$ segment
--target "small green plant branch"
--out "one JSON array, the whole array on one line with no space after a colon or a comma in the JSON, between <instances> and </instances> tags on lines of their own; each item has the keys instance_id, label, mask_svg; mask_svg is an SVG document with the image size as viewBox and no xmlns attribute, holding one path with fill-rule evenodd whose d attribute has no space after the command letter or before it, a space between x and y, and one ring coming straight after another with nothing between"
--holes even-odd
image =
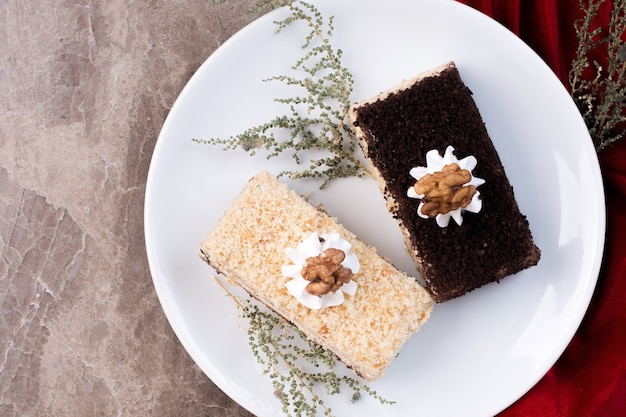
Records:
<instances>
[{"instance_id":1,"label":"small green plant branch","mask_svg":"<svg viewBox=\"0 0 626 417\"><path fill-rule=\"evenodd\" d=\"M569 76L571 94L584 119L597 151L601 150L625 136L626 128L626 45L623 39L626 33L626 0L615 0L611 2L610 20L607 29L593 25L605 0L579 0L579 5L585 16L574 24L579 43ZM590 57L595 51L608 57L606 68L596 61L591 61Z\"/></svg>"},{"instance_id":2,"label":"small green plant branch","mask_svg":"<svg viewBox=\"0 0 626 417\"><path fill-rule=\"evenodd\" d=\"M337 395L344 386L352 391L352 402L358 401L364 392L384 405L394 403L383 398L361 380L344 375L340 376L335 372L336 364L336 357L307 338L305 334L289 323L272 312L263 310L249 300L234 295L218 278L214 276L216 282L235 303L244 319L248 320L247 332L249 344L257 362L263 367L263 373L269 375L273 385L275 395L281 402L283 412L287 415L299 417L317 417L321 411L325 417L332 416L332 411L315 391L322 384L327 395Z\"/></svg>"},{"instance_id":3,"label":"small green plant branch","mask_svg":"<svg viewBox=\"0 0 626 417\"><path fill-rule=\"evenodd\" d=\"M250 13L258 14L265 13L270 11L284 6L288 6L292 4L294 0L262 0L257 2L254 6L249 9Z\"/></svg>"},{"instance_id":4,"label":"small green plant branch","mask_svg":"<svg viewBox=\"0 0 626 417\"><path fill-rule=\"evenodd\" d=\"M259 12L285 5L291 12L289 16L276 22L278 34L294 23L300 21L308 25L309 31L302 46L305 53L292 67L295 75L279 75L262 80L266 82L282 82L289 86L299 87L303 94L294 97L276 98L275 102L285 104L289 110L289 114L277 116L267 122L250 128L239 134L227 138L193 139L197 142L222 146L225 151L240 148L252 155L261 149L268 151L268 159L289 151L298 166L308 159L308 168L282 171L279 175L294 178L323 178L322 189L334 178L361 176L369 172L357 155L357 146L354 133L348 119L353 83L352 73L342 65L342 50L334 49L331 42L334 29L332 16L326 20L314 5L304 2L267 0L256 5L252 11Z\"/></svg>"}]
</instances>

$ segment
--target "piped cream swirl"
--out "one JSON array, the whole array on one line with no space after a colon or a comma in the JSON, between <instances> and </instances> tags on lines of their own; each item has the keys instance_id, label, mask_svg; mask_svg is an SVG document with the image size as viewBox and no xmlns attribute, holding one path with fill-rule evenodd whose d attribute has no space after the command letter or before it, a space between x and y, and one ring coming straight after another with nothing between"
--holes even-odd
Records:
<instances>
[{"instance_id":1,"label":"piped cream swirl","mask_svg":"<svg viewBox=\"0 0 626 417\"><path fill-rule=\"evenodd\" d=\"M473 156L468 156L460 160L454 155L454 147L448 146L443 156L435 149L428 151L426 155L426 167L417 166L410 170L410 175L418 181L427 174L432 174L436 172L442 171L445 166L456 163L461 169L469 171L471 175L470 181L462 185L465 186L472 185L477 187L485 183L484 179L476 177L471 173L477 164L477 159ZM440 213L436 215L435 219L438 225L443 228L448 226L451 217L458 225L462 225L463 219L463 212L468 211L474 213L478 213L482 208L482 201L478 190L473 196L471 202L464 208L460 207L447 213ZM419 194L415 191L414 187L410 187L407 192L408 197L420 199L424 198L425 194ZM421 211L425 201L421 201L416 212L421 218L430 218Z\"/></svg>"},{"instance_id":2,"label":"piped cream swirl","mask_svg":"<svg viewBox=\"0 0 626 417\"><path fill-rule=\"evenodd\" d=\"M337 233L331 233L319 235L315 232L298 244L297 248L288 248L284 251L293 264L282 266L282 273L284 277L293 278L286 283L287 290L303 305L312 310L317 310L342 304L345 299L344 293L353 296L357 289L357 283L353 280L343 285L336 291L320 296L310 294L305 287L311 282L303 278L301 273L303 265L308 258L317 256L327 249L332 248L342 250L346 255L340 265L351 270L353 275L357 274L360 269L360 264L356 254L352 252L352 245Z\"/></svg>"}]
</instances>

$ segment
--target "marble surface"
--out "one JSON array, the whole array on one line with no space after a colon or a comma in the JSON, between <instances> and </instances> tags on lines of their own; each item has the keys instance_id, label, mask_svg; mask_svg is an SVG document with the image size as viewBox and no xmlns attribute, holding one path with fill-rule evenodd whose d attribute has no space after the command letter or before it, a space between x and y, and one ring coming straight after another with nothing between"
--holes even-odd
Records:
<instances>
[{"instance_id":1,"label":"marble surface","mask_svg":"<svg viewBox=\"0 0 626 417\"><path fill-rule=\"evenodd\" d=\"M148 167L158 133L178 93L199 65L223 42L257 16L246 12L254 0L173 0L43 0L39 1L5 0L0 3L0 416L250 416L219 390L194 364L172 331L158 301L147 264L143 234L143 201Z\"/></svg>"}]
</instances>

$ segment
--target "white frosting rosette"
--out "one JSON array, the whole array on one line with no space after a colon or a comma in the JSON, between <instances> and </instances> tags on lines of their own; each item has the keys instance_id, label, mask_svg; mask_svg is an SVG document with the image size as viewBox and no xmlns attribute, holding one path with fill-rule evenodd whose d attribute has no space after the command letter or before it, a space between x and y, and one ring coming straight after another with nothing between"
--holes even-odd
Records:
<instances>
[{"instance_id":1,"label":"white frosting rosette","mask_svg":"<svg viewBox=\"0 0 626 417\"><path fill-rule=\"evenodd\" d=\"M442 171L445 166L455 163L459 165L460 169L464 169L470 172L471 178L469 182L462 185L464 186L473 185L477 187L485 183L485 180L474 176L471 171L476 167L477 161L475 157L470 155L460 160L454 155L454 148L448 145L443 157L434 149L427 152L426 157L427 167L422 167L418 166L410 170L410 175L418 181L427 174L432 174L436 172ZM482 201L480 198L480 192L476 191L468 207L456 209L444 214L438 214L435 218L438 225L443 228L448 226L451 217L458 225L462 225L463 219L462 215L464 211L469 211L473 213L478 213L482 207ZM407 193L408 197L420 199L424 198L425 194L417 194L413 186L408 189ZM429 218L420 211L424 204L423 200L418 207L417 214L423 218Z\"/></svg>"},{"instance_id":2,"label":"white frosting rosette","mask_svg":"<svg viewBox=\"0 0 626 417\"><path fill-rule=\"evenodd\" d=\"M284 251L293 264L282 266L282 274L292 279L285 284L290 294L297 298L300 303L312 310L317 310L342 304L345 300L344 293L353 296L357 289L357 283L352 280L344 284L336 291L320 296L310 294L305 287L312 282L303 278L301 274L303 265L307 258L319 256L325 249L333 248L341 250L346 254L341 266L351 269L353 275L360 271L360 264L357 256L353 253L351 244L336 233L320 234L314 232L299 244L296 249L288 248Z\"/></svg>"}]
</instances>

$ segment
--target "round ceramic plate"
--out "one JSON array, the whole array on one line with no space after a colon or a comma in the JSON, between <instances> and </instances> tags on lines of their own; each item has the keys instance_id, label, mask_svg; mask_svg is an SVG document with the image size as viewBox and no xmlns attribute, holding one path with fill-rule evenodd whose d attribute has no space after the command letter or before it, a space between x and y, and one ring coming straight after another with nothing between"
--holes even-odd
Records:
<instances>
[{"instance_id":1,"label":"round ceramic plate","mask_svg":"<svg viewBox=\"0 0 626 417\"><path fill-rule=\"evenodd\" d=\"M492 416L516 401L540 379L561 355L583 318L597 279L602 255L605 225L603 188L596 155L584 123L563 85L538 56L514 35L484 15L452 1L376 0L314 1L324 16L335 16L334 46L343 50L343 62L354 74L353 100L362 100L432 67L454 60L475 98L543 257L539 265L449 302L436 305L429 322L407 342L382 379L370 384L380 395L397 403L384 406L367 397L353 404L348 396L334 396L327 400L336 415L384 416ZM155 287L165 312L180 341L201 369L227 394L259 417L283 415L268 377L261 372L249 348L236 307L210 277L215 272L198 258L199 245L251 176L264 169L274 173L295 168L289 155L270 160L238 150L224 151L216 147L194 143L191 138L228 137L285 112L284 105L272 102L275 97L289 97L300 92L277 82L262 82L267 77L288 73L292 64L303 55L300 42L308 31L299 23L276 35L274 21L288 15L284 8L262 17L231 38L205 62L181 93L164 125L153 155L148 179L145 206L145 228L148 257ZM406 273L418 274L405 250L398 227L385 208L383 198L372 178L337 180L321 191L316 180L284 180L297 192L310 194L312 203L321 202L332 215Z\"/></svg>"}]
</instances>

